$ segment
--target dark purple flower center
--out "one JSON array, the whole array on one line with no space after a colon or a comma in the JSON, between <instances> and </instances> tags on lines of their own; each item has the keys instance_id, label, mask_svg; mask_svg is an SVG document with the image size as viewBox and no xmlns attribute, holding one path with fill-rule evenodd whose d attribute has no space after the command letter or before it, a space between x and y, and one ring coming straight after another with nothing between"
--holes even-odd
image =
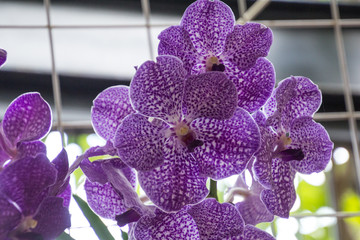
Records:
<instances>
[{"instance_id":1,"label":"dark purple flower center","mask_svg":"<svg viewBox=\"0 0 360 240\"><path fill-rule=\"evenodd\" d=\"M280 156L282 160L286 161L290 161L294 160L299 161L303 159L304 159L304 154L301 149L288 149L284 150L279 153L279 158Z\"/></svg>"},{"instance_id":2,"label":"dark purple flower center","mask_svg":"<svg viewBox=\"0 0 360 240\"><path fill-rule=\"evenodd\" d=\"M177 136L181 143L181 144L187 148L189 152L193 152L195 148L203 145L203 141L197 139L196 136L195 132L191 130L189 126L184 122L180 122L174 129L175 129L176 136Z\"/></svg>"},{"instance_id":3,"label":"dark purple flower center","mask_svg":"<svg viewBox=\"0 0 360 240\"><path fill-rule=\"evenodd\" d=\"M184 145L188 148L189 152L193 152L195 148L203 145L204 143L200 140L196 139L196 136L194 132L192 131L187 134L181 137L180 139Z\"/></svg>"},{"instance_id":4,"label":"dark purple flower center","mask_svg":"<svg viewBox=\"0 0 360 240\"><path fill-rule=\"evenodd\" d=\"M225 70L225 65L221 63L221 62L218 57L214 56L210 56L212 57L207 58L206 63L206 71L217 71L224 72Z\"/></svg>"},{"instance_id":5,"label":"dark purple flower center","mask_svg":"<svg viewBox=\"0 0 360 240\"><path fill-rule=\"evenodd\" d=\"M213 64L211 71L217 71L224 72L225 70L225 66L222 64Z\"/></svg>"}]
</instances>

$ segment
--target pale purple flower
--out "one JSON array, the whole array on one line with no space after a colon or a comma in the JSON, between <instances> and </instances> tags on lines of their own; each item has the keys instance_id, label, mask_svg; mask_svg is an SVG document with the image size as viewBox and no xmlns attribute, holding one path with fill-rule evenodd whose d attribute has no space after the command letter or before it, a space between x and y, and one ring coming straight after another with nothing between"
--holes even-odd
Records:
<instances>
[{"instance_id":1,"label":"pale purple flower","mask_svg":"<svg viewBox=\"0 0 360 240\"><path fill-rule=\"evenodd\" d=\"M93 147L87 150L81 163L80 166L87 178L85 182L85 188L88 204L99 216L115 220L120 215L129 210L136 211L136 215L143 214L151 214L150 210L145 207L140 201L134 190L136 181L135 171L122 162L122 160L116 157L116 150L113 146L114 137L116 130L124 118L129 114L136 112L132 109L129 97L129 87L125 86L113 86L102 91L94 100L91 114L93 127L96 133L107 141L104 146ZM103 156L110 155L115 157L110 159L103 159L90 162L88 158L96 156Z\"/></svg>"},{"instance_id":2,"label":"pale purple flower","mask_svg":"<svg viewBox=\"0 0 360 240\"><path fill-rule=\"evenodd\" d=\"M209 198L194 206L187 206L175 213L165 213L158 209L155 211L156 217L145 216L135 223L133 227L131 236L133 240L147 239L152 240L164 239L215 240L221 239L224 240L254 240L258 239L265 240L275 240L271 235L250 225L245 224L238 210L232 204L226 203L220 204L214 199Z\"/></svg>"},{"instance_id":3,"label":"pale purple flower","mask_svg":"<svg viewBox=\"0 0 360 240\"><path fill-rule=\"evenodd\" d=\"M255 225L262 222L272 222L274 218L274 214L270 213L262 201L260 197L261 193L265 188L255 180L252 173L251 169L249 169L252 178L252 182L250 188L247 184L245 180L245 176L244 172L239 176L234 186L230 191L232 192L234 196L238 194L242 196L244 200L235 204L235 208L236 207L240 213L245 223L246 224ZM250 161L248 165L252 166L253 161Z\"/></svg>"},{"instance_id":4,"label":"pale purple flower","mask_svg":"<svg viewBox=\"0 0 360 240\"><path fill-rule=\"evenodd\" d=\"M87 177L85 184L85 188L88 204L99 216L118 221L118 217L127 212L134 213L135 219L131 217L125 217L126 224L138 220L140 216L153 215L152 207L145 206L140 200L135 190L136 179L134 170L125 165L119 158L113 158L111 159L104 159L91 162L87 159L82 162L80 166Z\"/></svg>"},{"instance_id":5,"label":"pale purple flower","mask_svg":"<svg viewBox=\"0 0 360 240\"><path fill-rule=\"evenodd\" d=\"M0 124L0 170L8 160L16 161L14 160L27 156L35 156L40 153L46 153L46 146L39 140L49 132L52 120L51 109L47 102L41 97L39 93L26 93L16 98L8 107Z\"/></svg>"},{"instance_id":6,"label":"pale purple flower","mask_svg":"<svg viewBox=\"0 0 360 240\"><path fill-rule=\"evenodd\" d=\"M118 156L128 165L138 170L139 182L153 203L166 211L174 211L179 210L187 204L195 204L205 198L208 193L206 186L206 178L221 179L234 174L239 174L245 167L247 162L259 146L259 133L256 124L250 115L244 110L236 107L236 90L233 83L221 72L210 72L188 77L182 63L178 58L171 56L158 56L157 63L149 61L139 67L130 85L130 97L133 108L139 112L128 115L123 121L116 132L114 144L118 151Z\"/></svg>"},{"instance_id":7,"label":"pale purple flower","mask_svg":"<svg viewBox=\"0 0 360 240\"><path fill-rule=\"evenodd\" d=\"M235 25L235 19L232 10L223 2L216 0L198 0L189 6L186 10L179 26L172 26L163 31L159 36L160 43L158 49L159 55L173 55L178 57L184 62L184 66L189 74L198 74L210 71L221 71L225 73L228 78L232 80L236 87L238 94L238 106L243 108L250 112L258 110L266 101L270 96L275 83L275 73L272 64L265 57L267 55L272 42L272 34L271 30L263 25L256 23L247 23L244 25Z\"/></svg>"},{"instance_id":8,"label":"pale purple flower","mask_svg":"<svg viewBox=\"0 0 360 240\"><path fill-rule=\"evenodd\" d=\"M262 191L261 198L264 203L270 212L281 217L288 217L290 210L294 203L296 198L295 190L293 182L296 172L308 174L324 170L330 159L333 145L324 127L312 120L313 114L317 111L321 103L321 93L317 86L311 82L308 78L296 76L288 78L280 82L269 101L264 106L265 113L268 118L261 112L257 112L254 117L256 119L262 135L261 140L261 147L255 155L256 159L253 168L259 182L267 189Z\"/></svg>"},{"instance_id":9,"label":"pale purple flower","mask_svg":"<svg viewBox=\"0 0 360 240\"><path fill-rule=\"evenodd\" d=\"M17 239L37 239L52 240L63 232L65 228L70 227L70 217L68 209L64 204L64 198L54 196L50 190L52 186L60 180L57 176L58 172L55 166L48 160L44 154L38 154L35 158L31 157L22 158L8 166L0 173L0 231L0 240Z\"/></svg>"}]
</instances>

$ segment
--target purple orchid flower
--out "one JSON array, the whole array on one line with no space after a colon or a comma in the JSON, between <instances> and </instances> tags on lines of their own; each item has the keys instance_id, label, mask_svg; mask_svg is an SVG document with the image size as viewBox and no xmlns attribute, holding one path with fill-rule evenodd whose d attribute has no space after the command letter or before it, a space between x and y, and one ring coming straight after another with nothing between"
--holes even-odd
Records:
<instances>
[{"instance_id":1,"label":"purple orchid flower","mask_svg":"<svg viewBox=\"0 0 360 240\"><path fill-rule=\"evenodd\" d=\"M5 63L7 56L7 52L3 49L0 48L0 67Z\"/></svg>"},{"instance_id":2,"label":"purple orchid flower","mask_svg":"<svg viewBox=\"0 0 360 240\"><path fill-rule=\"evenodd\" d=\"M128 115L123 121L116 132L114 144L118 151L118 156L129 166L139 171L138 175L140 184L153 203L166 211L174 211L179 210L187 204L194 204L204 199L208 193L206 186L207 176L216 179L221 179L243 171L247 162L259 146L260 137L257 126L248 112L236 106L236 90L233 83L221 72L210 72L186 78L187 74L182 63L178 58L171 56L159 56L156 63L149 60L139 67L130 85L130 97L133 108L139 112Z\"/></svg>"},{"instance_id":3,"label":"purple orchid flower","mask_svg":"<svg viewBox=\"0 0 360 240\"><path fill-rule=\"evenodd\" d=\"M272 222L274 218L274 214L270 213L262 201L260 197L261 193L264 188L260 183L255 180L252 173L250 168L250 172L252 177L252 183L250 187L246 184L244 172L239 176L233 188L230 190L233 195L240 195L244 197L244 200L235 204L235 208L236 207L240 213L245 223L246 224L255 225L262 222ZM249 162L248 166L252 166L253 160Z\"/></svg>"},{"instance_id":4,"label":"purple orchid flower","mask_svg":"<svg viewBox=\"0 0 360 240\"><path fill-rule=\"evenodd\" d=\"M91 162L87 159L82 162L80 166L87 177L85 184L85 188L88 204L99 216L118 221L117 217L128 211L134 215L126 217L126 224L138 220L140 216L153 215L153 210L142 203L134 189L135 189L136 179L134 170L125 165L119 158L99 160Z\"/></svg>"},{"instance_id":5,"label":"purple orchid flower","mask_svg":"<svg viewBox=\"0 0 360 240\"><path fill-rule=\"evenodd\" d=\"M268 60L264 58L268 54L272 41L272 33L270 29L258 23L248 23L244 25L235 25L235 19L232 10L224 3L218 0L198 0L189 6L186 10L181 21L180 26L172 26L163 31L159 36L160 43L158 49L159 55L171 55L179 57L184 63L185 68L189 74L198 74L210 71L220 71L225 73L228 78L232 80L236 87L238 94L238 106L250 112L258 110L266 101L270 96L275 83L275 72L273 66Z\"/></svg>"},{"instance_id":6,"label":"purple orchid flower","mask_svg":"<svg viewBox=\"0 0 360 240\"><path fill-rule=\"evenodd\" d=\"M317 86L312 83L310 79L303 77L290 77L280 82L269 101L264 105L265 113L268 117L267 120L263 113L257 112L254 117L256 119L262 135L261 140L261 147L255 155L256 159L253 168L257 179L266 189L262 191L261 198L264 203L270 212L281 217L287 218L296 198L295 188L293 182L296 172L307 174L324 170L330 159L333 145L324 127L312 119L313 114L317 111L321 103L321 93Z\"/></svg>"},{"instance_id":7,"label":"purple orchid flower","mask_svg":"<svg viewBox=\"0 0 360 240\"><path fill-rule=\"evenodd\" d=\"M114 86L104 90L97 96L93 102L92 113L92 124L96 133L107 141L105 146L101 146L93 147L86 151L82 160L80 166L87 178L85 185L85 189L89 206L99 215L102 217L116 220L118 216L129 210L137 216L141 214L148 215L152 215L152 211L142 204L134 190L136 181L135 171L122 162L120 158L116 157L109 159L96 160L91 162L89 158L97 156L103 156L105 155L116 156L117 152L113 145L114 137L116 130L124 118L129 114L135 112L131 106L129 95L129 87L125 86ZM135 220L128 220L130 222Z\"/></svg>"},{"instance_id":8,"label":"purple orchid flower","mask_svg":"<svg viewBox=\"0 0 360 240\"><path fill-rule=\"evenodd\" d=\"M39 93L26 93L16 98L9 106L0 125L0 170L8 160L14 161L26 156L35 156L40 153L46 153L46 146L38 140L45 136L50 130L52 120L51 109L47 102L41 97Z\"/></svg>"},{"instance_id":9,"label":"purple orchid flower","mask_svg":"<svg viewBox=\"0 0 360 240\"><path fill-rule=\"evenodd\" d=\"M22 158L8 166L0 173L0 240L25 239L37 239L52 240L63 232L65 228L70 227L70 215L68 209L64 204L64 198L53 196L49 189L60 179L57 177L58 172L56 168L47 158L44 154L38 154L35 158L31 157Z\"/></svg>"},{"instance_id":10,"label":"purple orchid flower","mask_svg":"<svg viewBox=\"0 0 360 240\"><path fill-rule=\"evenodd\" d=\"M133 240L147 239L151 240L166 239L216 240L220 239L229 240L253 240L257 239L268 240L275 240L271 235L250 225L245 224L238 210L232 204L226 203L220 204L214 199L209 198L194 206L187 206L175 213L166 213L158 209L155 212L156 216L152 217L146 216L137 221L133 227L131 236Z\"/></svg>"}]
</instances>

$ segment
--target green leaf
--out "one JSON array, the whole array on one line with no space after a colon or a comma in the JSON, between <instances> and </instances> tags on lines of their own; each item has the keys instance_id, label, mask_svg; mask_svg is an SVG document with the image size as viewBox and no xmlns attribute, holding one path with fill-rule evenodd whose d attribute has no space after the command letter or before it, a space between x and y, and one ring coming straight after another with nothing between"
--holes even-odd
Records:
<instances>
[{"instance_id":1,"label":"green leaf","mask_svg":"<svg viewBox=\"0 0 360 240\"><path fill-rule=\"evenodd\" d=\"M65 232L64 231L61 235L56 238L56 240L76 240L70 236L70 235Z\"/></svg>"},{"instance_id":2,"label":"green leaf","mask_svg":"<svg viewBox=\"0 0 360 240\"><path fill-rule=\"evenodd\" d=\"M121 230L122 238L124 240L128 240L128 234L125 232Z\"/></svg>"},{"instance_id":3,"label":"green leaf","mask_svg":"<svg viewBox=\"0 0 360 240\"><path fill-rule=\"evenodd\" d=\"M311 185L304 181L301 181L298 186L297 191L300 197L301 203L301 209L299 210L308 210L312 212L316 212L320 207L325 206L327 205L327 201L326 198L327 194L326 189L324 184L320 186L315 186Z\"/></svg>"},{"instance_id":4,"label":"green leaf","mask_svg":"<svg viewBox=\"0 0 360 240\"><path fill-rule=\"evenodd\" d=\"M87 219L94 231L100 240L115 240L113 236L111 235L106 226L97 215L93 212L85 201L78 196L77 195L73 195L73 197L79 206L84 215Z\"/></svg>"}]
</instances>

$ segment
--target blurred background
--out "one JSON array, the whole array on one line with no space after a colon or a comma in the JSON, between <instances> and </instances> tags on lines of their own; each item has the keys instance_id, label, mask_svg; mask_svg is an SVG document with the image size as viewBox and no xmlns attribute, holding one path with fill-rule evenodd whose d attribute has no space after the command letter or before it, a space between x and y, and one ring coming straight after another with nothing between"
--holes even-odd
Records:
<instances>
[{"instance_id":1,"label":"blurred background","mask_svg":"<svg viewBox=\"0 0 360 240\"><path fill-rule=\"evenodd\" d=\"M0 0L0 47L7 50L8 58L0 73L0 120L11 101L23 92L38 91L52 106L54 123L53 130L45 140L51 160L61 149L60 130L66 133L65 144L72 160L90 146L104 143L93 132L90 121L90 112L92 101L101 91L110 86L122 84L128 85L135 72L135 67L157 56L158 34L168 26L179 24L183 12L192 1L174 0L52 0L23 0ZM268 58L275 66L278 82L291 75L304 75L319 85L323 95L323 103L315 119L325 126L335 146L332 160L324 173L296 176L298 198L289 219L277 219L271 224L259 224L260 227L270 232L279 240L305 239L328 240L360 240L360 197L359 193L360 173L359 143L360 103L360 0L287 1L265 0L252 1L238 0L224 0L233 10L237 19L261 22L273 29L274 40ZM76 239L80 239L85 230L90 239L97 239L76 206L72 204L73 219L70 234ZM73 180L73 191L84 197L81 186L84 180L81 171L77 171ZM219 187L221 196L234 184L234 177L220 182ZM112 233L120 239L121 233L114 222L106 221Z\"/></svg>"}]
</instances>

